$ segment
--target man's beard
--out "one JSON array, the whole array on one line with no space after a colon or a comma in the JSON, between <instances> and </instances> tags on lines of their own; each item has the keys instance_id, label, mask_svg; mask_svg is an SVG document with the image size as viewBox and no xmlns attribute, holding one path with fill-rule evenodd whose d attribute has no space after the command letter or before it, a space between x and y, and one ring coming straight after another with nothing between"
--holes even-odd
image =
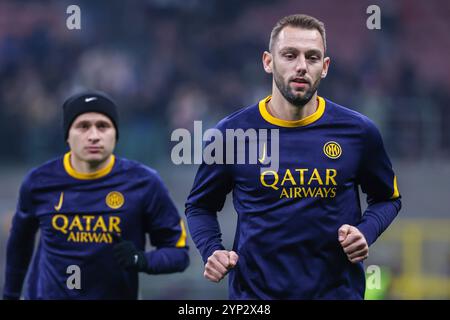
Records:
<instances>
[{"instance_id":1,"label":"man's beard","mask_svg":"<svg viewBox=\"0 0 450 320\"><path fill-rule=\"evenodd\" d=\"M319 77L309 88L305 93L301 96L296 95L290 87L288 82L285 84L282 78L276 70L275 63L273 72L275 84L285 99L290 103L295 106L301 107L307 104L311 99L314 95L317 90L320 83L321 78Z\"/></svg>"}]
</instances>

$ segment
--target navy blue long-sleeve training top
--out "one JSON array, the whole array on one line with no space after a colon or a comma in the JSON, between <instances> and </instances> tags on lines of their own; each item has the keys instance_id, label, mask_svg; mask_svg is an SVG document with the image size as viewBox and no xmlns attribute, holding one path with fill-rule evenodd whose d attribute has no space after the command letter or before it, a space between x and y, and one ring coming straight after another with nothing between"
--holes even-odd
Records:
<instances>
[{"instance_id":1,"label":"navy blue long-sleeve training top","mask_svg":"<svg viewBox=\"0 0 450 320\"><path fill-rule=\"evenodd\" d=\"M155 171L139 163L125 159L112 156L109 165L98 172L87 174L76 172L70 165L70 152L63 157L53 160L31 171L22 184L16 212L14 216L7 247L7 259L4 292L5 297L16 298L20 296L25 277L28 272L25 294L25 299L136 299L138 294L138 273L122 269L114 258L112 233L120 235L123 239L132 241L139 250L145 250L146 235L155 249L145 253L148 265L147 273L154 274L177 272L183 271L189 264L185 227L163 183ZM79 289L68 286L68 279L74 270L72 266L79 267L80 285ZM32 260L36 234L39 229L40 235L36 251Z\"/></svg>"},{"instance_id":2,"label":"navy blue long-sleeve training top","mask_svg":"<svg viewBox=\"0 0 450 320\"><path fill-rule=\"evenodd\" d=\"M227 194L231 192L238 220L233 249L239 256L237 266L229 272L229 298L234 299L363 299L365 287L365 276L362 263L352 264L347 258L338 240L338 229L344 224L356 226L364 235L370 246L395 218L401 207L400 197L395 176L378 130L369 118L318 96L318 109L311 115L299 121L285 121L274 117L268 112L266 104L270 100L270 96L252 106L241 109L221 121L216 127L225 135L226 129L279 129L279 170L264 170L265 164L261 161L256 164L201 164L186 204L186 215L191 235L205 262L215 250L223 250L217 214L223 207ZM359 198L358 185L367 196L368 208L362 215ZM259 160L264 159L264 152L270 153L271 137L269 133L266 151L259 148ZM244 144L249 147L249 139Z\"/></svg>"}]
</instances>

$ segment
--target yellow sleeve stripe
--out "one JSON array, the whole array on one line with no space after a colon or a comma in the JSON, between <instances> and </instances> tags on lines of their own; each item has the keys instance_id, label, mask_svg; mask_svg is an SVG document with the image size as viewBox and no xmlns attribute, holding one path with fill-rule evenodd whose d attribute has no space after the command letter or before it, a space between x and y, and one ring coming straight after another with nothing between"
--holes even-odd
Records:
<instances>
[{"instance_id":1,"label":"yellow sleeve stripe","mask_svg":"<svg viewBox=\"0 0 450 320\"><path fill-rule=\"evenodd\" d=\"M184 223L182 219L180 221L181 229L181 233L180 237L177 242L176 245L176 247L180 248L181 247L185 247L186 245L186 231Z\"/></svg>"},{"instance_id":2,"label":"yellow sleeve stripe","mask_svg":"<svg viewBox=\"0 0 450 320\"><path fill-rule=\"evenodd\" d=\"M391 199L395 199L399 197L400 196L397 184L397 178L398 177L394 176L393 186L394 190L392 195L391 198Z\"/></svg>"}]
</instances>

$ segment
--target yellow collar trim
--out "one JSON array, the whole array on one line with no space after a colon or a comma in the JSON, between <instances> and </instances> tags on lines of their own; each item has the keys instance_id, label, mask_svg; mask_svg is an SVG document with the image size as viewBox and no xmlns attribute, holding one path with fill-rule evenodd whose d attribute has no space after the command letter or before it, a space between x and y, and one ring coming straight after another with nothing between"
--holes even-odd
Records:
<instances>
[{"instance_id":1,"label":"yellow collar trim","mask_svg":"<svg viewBox=\"0 0 450 320\"><path fill-rule=\"evenodd\" d=\"M321 118L325 110L325 100L321 97L317 97L318 102L318 106L316 111L312 114L303 119L297 120L292 121L279 119L273 116L268 112L267 107L267 103L271 100L272 96L270 95L259 102L259 110L262 117L268 122L275 125L283 127L294 127L305 126L310 124L316 121Z\"/></svg>"},{"instance_id":2,"label":"yellow collar trim","mask_svg":"<svg viewBox=\"0 0 450 320\"><path fill-rule=\"evenodd\" d=\"M63 164L66 171L69 175L77 179L86 180L96 179L100 178L109 174L113 167L115 162L115 156L111 154L110 161L107 166L95 172L89 173L82 173L75 170L72 166L70 162L70 160L71 152L67 152L64 156Z\"/></svg>"}]
</instances>

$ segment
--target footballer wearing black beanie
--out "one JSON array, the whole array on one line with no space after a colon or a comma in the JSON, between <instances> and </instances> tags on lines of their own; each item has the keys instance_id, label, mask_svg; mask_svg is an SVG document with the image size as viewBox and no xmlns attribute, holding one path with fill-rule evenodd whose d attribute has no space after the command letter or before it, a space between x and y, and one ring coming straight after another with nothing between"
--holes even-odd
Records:
<instances>
[{"instance_id":1,"label":"footballer wearing black beanie","mask_svg":"<svg viewBox=\"0 0 450 320\"><path fill-rule=\"evenodd\" d=\"M68 98L63 105L63 118L64 138L67 140L70 127L74 120L81 114L89 112L97 112L105 115L110 118L114 125L116 130L116 141L119 137L118 124L118 115L117 106L113 100L104 93L97 91L84 91Z\"/></svg>"}]
</instances>

